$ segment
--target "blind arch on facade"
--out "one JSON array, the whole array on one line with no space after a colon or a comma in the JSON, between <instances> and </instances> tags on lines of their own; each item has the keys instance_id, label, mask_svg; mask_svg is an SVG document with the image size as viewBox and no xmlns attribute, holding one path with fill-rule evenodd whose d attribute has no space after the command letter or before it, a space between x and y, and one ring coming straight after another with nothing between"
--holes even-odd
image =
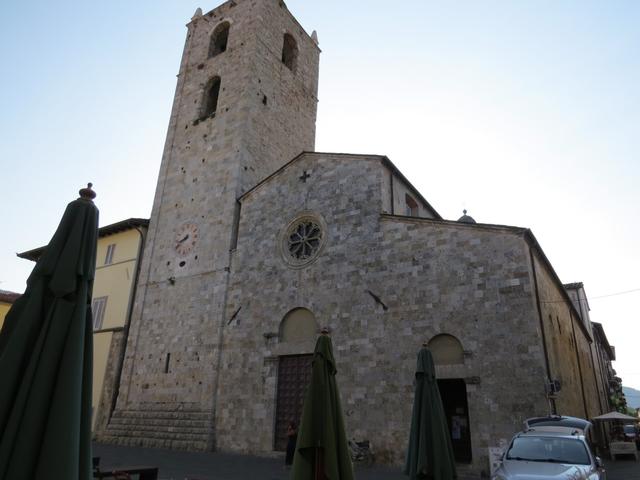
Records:
<instances>
[{"instance_id":1,"label":"blind arch on facade","mask_svg":"<svg viewBox=\"0 0 640 480\"><path fill-rule=\"evenodd\" d=\"M447 365L464 364L464 351L461 343L455 336L448 334L441 334L434 337L429 341L428 346L431 352L436 365Z\"/></svg>"},{"instance_id":2,"label":"blind arch on facade","mask_svg":"<svg viewBox=\"0 0 640 480\"><path fill-rule=\"evenodd\" d=\"M287 313L281 322L279 333L279 338L281 342L296 343L315 340L317 336L318 326L315 317L311 311L305 308L295 308Z\"/></svg>"}]
</instances>

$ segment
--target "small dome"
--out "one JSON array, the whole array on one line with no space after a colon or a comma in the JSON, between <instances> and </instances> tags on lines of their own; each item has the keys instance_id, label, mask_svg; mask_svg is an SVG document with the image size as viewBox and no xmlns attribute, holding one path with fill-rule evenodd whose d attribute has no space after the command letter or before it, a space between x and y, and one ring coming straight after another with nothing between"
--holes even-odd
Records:
<instances>
[{"instance_id":1,"label":"small dome","mask_svg":"<svg viewBox=\"0 0 640 480\"><path fill-rule=\"evenodd\" d=\"M471 216L467 215L467 209L463 210L463 216L458 219L458 222L470 224L474 224L477 222Z\"/></svg>"}]
</instances>

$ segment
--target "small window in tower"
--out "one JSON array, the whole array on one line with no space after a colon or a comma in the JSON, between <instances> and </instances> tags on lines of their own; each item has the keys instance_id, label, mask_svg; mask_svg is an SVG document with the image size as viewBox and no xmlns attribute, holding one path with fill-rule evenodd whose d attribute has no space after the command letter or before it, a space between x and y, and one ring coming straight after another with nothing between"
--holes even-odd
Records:
<instances>
[{"instance_id":1,"label":"small window in tower","mask_svg":"<svg viewBox=\"0 0 640 480\"><path fill-rule=\"evenodd\" d=\"M410 195L406 194L405 197L405 208L406 206L405 214L408 216L418 216L418 205L417 203Z\"/></svg>"},{"instance_id":2,"label":"small window in tower","mask_svg":"<svg viewBox=\"0 0 640 480\"><path fill-rule=\"evenodd\" d=\"M228 39L230 25L228 22L224 22L216 27L211 37L208 57L211 58L217 55L226 51Z\"/></svg>"},{"instance_id":3,"label":"small window in tower","mask_svg":"<svg viewBox=\"0 0 640 480\"><path fill-rule=\"evenodd\" d=\"M208 82L207 86L205 90L200 118L203 119L214 116L216 112L221 81L219 77L216 76Z\"/></svg>"},{"instance_id":4,"label":"small window in tower","mask_svg":"<svg viewBox=\"0 0 640 480\"><path fill-rule=\"evenodd\" d=\"M288 34L284 34L284 40L282 54L282 61L291 71L295 71L296 66L297 62L298 50L296 42L292 35Z\"/></svg>"}]
</instances>

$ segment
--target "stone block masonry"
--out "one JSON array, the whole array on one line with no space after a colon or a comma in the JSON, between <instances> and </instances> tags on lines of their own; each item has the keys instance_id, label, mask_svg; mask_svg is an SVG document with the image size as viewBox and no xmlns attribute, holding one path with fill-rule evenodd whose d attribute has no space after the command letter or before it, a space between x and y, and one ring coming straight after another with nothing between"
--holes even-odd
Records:
<instances>
[{"instance_id":1,"label":"stone block masonry","mask_svg":"<svg viewBox=\"0 0 640 480\"><path fill-rule=\"evenodd\" d=\"M116 409L107 427L96 431L97 438L121 443L205 449L214 448L216 440L213 424L216 411L221 333L225 312L230 256L239 213L237 197L298 154L314 147L319 50L314 40L302 29L283 3L276 0L239 0L227 2L204 15L198 12L189 24L161 166L132 317ZM230 25L225 50L210 56L212 36L222 22ZM282 54L285 33L294 40L296 56L294 66L283 65ZM219 90L213 96L208 90L219 77Z\"/></svg>"},{"instance_id":2,"label":"stone block masonry","mask_svg":"<svg viewBox=\"0 0 640 480\"><path fill-rule=\"evenodd\" d=\"M473 461L468 469L485 469L487 448L499 439L508 440L527 416L547 413L544 361L535 309L527 246L521 229L470 225L381 214L383 205L389 202L381 196L388 173L380 158L329 154L307 154L243 198L237 249L233 258L226 317L242 307L236 321L224 329L219 403L225 406L217 415L216 428L220 449L256 453L272 450L277 376L278 337L268 338L267 332L278 332L285 313L299 307L311 309L321 326L331 327L338 368L338 379L349 435L372 440L378 461L398 463L404 460L410 418L416 353L423 342L445 332L459 339L467 353L463 364L438 367L439 377L465 379L468 398ZM302 212L311 212L326 223L326 242L318 259L306 267L296 270L283 261L279 248L283 227ZM305 354L312 348L311 342L297 351L287 350L286 354ZM387 307L387 311L367 292L372 291ZM299 180L303 171L312 172L305 182Z\"/></svg>"}]
</instances>

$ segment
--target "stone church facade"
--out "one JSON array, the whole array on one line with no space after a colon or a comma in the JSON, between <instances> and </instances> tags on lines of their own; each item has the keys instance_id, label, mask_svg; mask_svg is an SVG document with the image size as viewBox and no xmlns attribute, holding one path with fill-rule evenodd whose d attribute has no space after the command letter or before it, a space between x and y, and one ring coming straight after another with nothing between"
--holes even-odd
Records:
<instances>
[{"instance_id":1,"label":"stone church facade","mask_svg":"<svg viewBox=\"0 0 640 480\"><path fill-rule=\"evenodd\" d=\"M231 0L204 15L199 10L189 24L129 332L116 407L106 426L95 433L98 440L121 444L265 454L282 449L286 423L299 415L310 359L319 328L328 327L332 336L348 436L370 440L378 461L399 464L404 458L411 412L416 353L424 342L434 350L441 390L461 471L477 472L488 469L488 449L510 438L526 417L556 412L590 418L606 410L603 387L598 383L591 330L579 314L530 229L476 223L467 215L458 221L445 221L385 156L314 152L319 53L316 36L305 33L281 0ZM548 380L561 380L562 390L551 396Z\"/></svg>"}]
</instances>

